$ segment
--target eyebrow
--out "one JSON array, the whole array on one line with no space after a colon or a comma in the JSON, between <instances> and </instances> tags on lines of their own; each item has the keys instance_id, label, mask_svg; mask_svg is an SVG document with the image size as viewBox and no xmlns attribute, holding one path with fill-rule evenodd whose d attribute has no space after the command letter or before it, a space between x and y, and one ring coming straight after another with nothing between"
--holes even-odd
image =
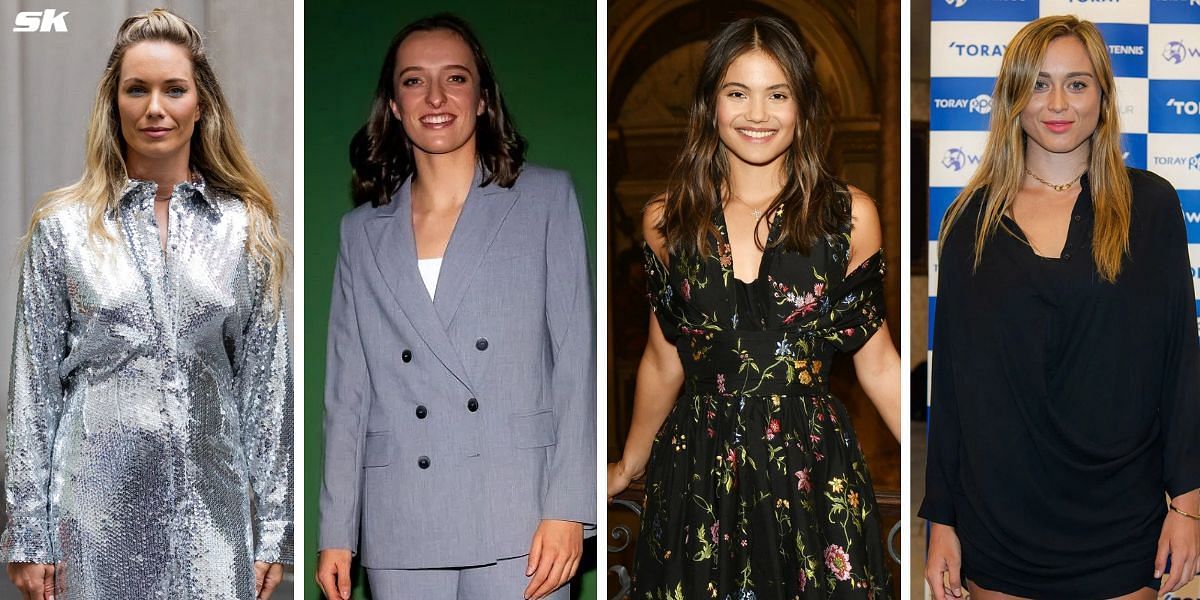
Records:
<instances>
[{"instance_id":1,"label":"eyebrow","mask_svg":"<svg viewBox=\"0 0 1200 600\"><path fill-rule=\"evenodd\" d=\"M1075 71L1066 74L1066 78L1070 78L1084 76L1088 77L1095 78L1094 74L1090 72ZM1046 72L1039 72L1038 77L1045 78L1051 78L1050 74Z\"/></svg>"},{"instance_id":2,"label":"eyebrow","mask_svg":"<svg viewBox=\"0 0 1200 600\"><path fill-rule=\"evenodd\" d=\"M441 70L460 70L470 72L469 68L463 65L457 64L452 64L441 67ZM424 67L416 66L409 66L400 70L397 75L402 75L410 71L421 71L421 72L429 70Z\"/></svg>"},{"instance_id":3,"label":"eyebrow","mask_svg":"<svg viewBox=\"0 0 1200 600\"><path fill-rule=\"evenodd\" d=\"M186 83L190 83L189 79L183 78L172 78L161 82L165 84ZM125 79L122 83L137 83L146 84L146 81L135 77Z\"/></svg>"},{"instance_id":4,"label":"eyebrow","mask_svg":"<svg viewBox=\"0 0 1200 600\"><path fill-rule=\"evenodd\" d=\"M738 82L727 82L721 86L721 90L730 87L738 87L746 89L751 89L748 85ZM787 89L790 87L785 83L779 83L767 87L766 90Z\"/></svg>"}]
</instances>

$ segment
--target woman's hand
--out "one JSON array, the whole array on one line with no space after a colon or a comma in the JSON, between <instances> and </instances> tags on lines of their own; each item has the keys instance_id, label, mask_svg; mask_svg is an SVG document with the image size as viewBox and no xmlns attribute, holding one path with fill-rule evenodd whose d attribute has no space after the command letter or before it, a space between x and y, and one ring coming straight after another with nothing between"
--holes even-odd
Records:
<instances>
[{"instance_id":1,"label":"woman's hand","mask_svg":"<svg viewBox=\"0 0 1200 600\"><path fill-rule=\"evenodd\" d=\"M938 523L931 523L928 553L925 571L925 578L930 588L934 600L945 600L949 598L963 598L963 592L960 572L961 562L961 546L954 527Z\"/></svg>"},{"instance_id":2,"label":"woman's hand","mask_svg":"<svg viewBox=\"0 0 1200 600\"><path fill-rule=\"evenodd\" d=\"M524 592L524 597L533 600L543 598L569 581L575 574L582 556L583 525L577 522L551 519L543 519L533 537L525 575L532 578Z\"/></svg>"},{"instance_id":3,"label":"woman's hand","mask_svg":"<svg viewBox=\"0 0 1200 600\"><path fill-rule=\"evenodd\" d=\"M256 589L256 600L268 600L282 579L283 573L283 565L280 563L270 563L259 561L255 561L254 565Z\"/></svg>"},{"instance_id":4,"label":"woman's hand","mask_svg":"<svg viewBox=\"0 0 1200 600\"><path fill-rule=\"evenodd\" d=\"M630 473L623 460L607 464L607 494L608 502L611 503L614 497L627 489L633 480L641 476L641 473Z\"/></svg>"},{"instance_id":5,"label":"woman's hand","mask_svg":"<svg viewBox=\"0 0 1200 600\"><path fill-rule=\"evenodd\" d=\"M1180 588L1192 580L1200 564L1198 557L1198 546L1200 546L1200 522L1169 510L1164 521L1155 561L1155 578L1161 578L1167 567L1168 555L1170 559L1170 570L1165 580L1160 585L1158 596L1161 597ZM1197 513L1188 510L1192 515Z\"/></svg>"},{"instance_id":6,"label":"woman's hand","mask_svg":"<svg viewBox=\"0 0 1200 600\"><path fill-rule=\"evenodd\" d=\"M48 600L54 598L55 586L55 568L54 564L29 563L9 563L6 569L11 580L21 593L22 600Z\"/></svg>"},{"instance_id":7,"label":"woman's hand","mask_svg":"<svg viewBox=\"0 0 1200 600\"><path fill-rule=\"evenodd\" d=\"M351 582L350 573L352 554L349 549L326 549L319 552L318 562L316 572L316 579L326 598L333 600L349 600L351 593Z\"/></svg>"}]
</instances>

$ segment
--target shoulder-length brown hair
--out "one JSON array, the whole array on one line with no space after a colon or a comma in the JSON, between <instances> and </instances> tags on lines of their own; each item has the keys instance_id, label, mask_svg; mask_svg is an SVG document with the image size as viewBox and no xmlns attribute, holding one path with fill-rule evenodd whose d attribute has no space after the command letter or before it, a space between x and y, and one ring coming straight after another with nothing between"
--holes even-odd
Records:
<instances>
[{"instance_id":1,"label":"shoulder-length brown hair","mask_svg":"<svg viewBox=\"0 0 1200 600\"><path fill-rule=\"evenodd\" d=\"M355 206L370 202L376 206L387 204L404 181L414 173L412 145L400 121L392 114L388 104L395 99L394 78L397 48L412 33L445 30L459 35L471 50L478 72L481 96L486 109L476 122L476 153L483 175L481 186L494 182L503 187L510 187L515 183L524 160L527 143L517 132L507 111L490 63L478 39L465 21L454 15L443 13L410 23L398 32L388 47L380 73L370 115L367 122L357 131L350 144L350 158L353 169L352 190Z\"/></svg>"},{"instance_id":2,"label":"shoulder-length brown hair","mask_svg":"<svg viewBox=\"0 0 1200 600\"><path fill-rule=\"evenodd\" d=\"M1101 93L1100 113L1097 127L1090 137L1091 151L1088 175L1095 216L1094 221L1092 255L1101 279L1111 283L1117 280L1124 254L1128 251L1131 202L1131 188L1120 146L1119 109L1116 102L1114 78L1105 42L1093 23L1069 15L1043 17L1028 24L1017 33L1006 49L994 91L989 136L979 167L949 208L942 222L939 238L944 241L950 230L963 215L973 195L983 193L983 205L974 236L974 265L978 266L986 243L999 227L1021 187L1025 172L1026 135L1020 125L1020 115L1029 102L1049 44L1059 37L1073 36L1083 44L1092 64Z\"/></svg>"},{"instance_id":3,"label":"shoulder-length brown hair","mask_svg":"<svg viewBox=\"0 0 1200 600\"><path fill-rule=\"evenodd\" d=\"M786 152L784 167L786 179L783 189L764 212L764 218L783 208L780 236L771 244L806 253L819 238L837 232L849 219L849 192L829 171L824 154L830 131L830 114L811 61L795 33L779 19L767 17L741 19L728 25L712 39L705 53L691 107L685 145L674 166L665 196L658 229L670 251L685 253L708 253L710 236L715 236L714 211L722 210L722 199L727 192L729 169L727 153L718 133L715 114L718 90L731 63L746 52L760 51L773 58L783 71L797 107L796 127L791 147ZM761 249L765 242L757 237L756 241Z\"/></svg>"}]
</instances>

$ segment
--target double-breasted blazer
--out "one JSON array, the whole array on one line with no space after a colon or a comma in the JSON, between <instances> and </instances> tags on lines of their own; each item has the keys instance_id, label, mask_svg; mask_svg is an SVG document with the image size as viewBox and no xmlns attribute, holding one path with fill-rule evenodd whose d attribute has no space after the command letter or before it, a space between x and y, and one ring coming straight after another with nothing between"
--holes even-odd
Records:
<instances>
[{"instance_id":1,"label":"double-breasted blazer","mask_svg":"<svg viewBox=\"0 0 1200 600\"><path fill-rule=\"evenodd\" d=\"M595 523L595 368L591 292L584 232L574 191L567 173L528 165L511 188L480 184L478 171L447 247L432 301L418 271L409 181L383 206L362 205L344 217L331 301L326 372L324 481L320 496L320 548L351 548L367 568L426 568L478 565L528 553L534 531L543 518Z\"/></svg>"}]
</instances>

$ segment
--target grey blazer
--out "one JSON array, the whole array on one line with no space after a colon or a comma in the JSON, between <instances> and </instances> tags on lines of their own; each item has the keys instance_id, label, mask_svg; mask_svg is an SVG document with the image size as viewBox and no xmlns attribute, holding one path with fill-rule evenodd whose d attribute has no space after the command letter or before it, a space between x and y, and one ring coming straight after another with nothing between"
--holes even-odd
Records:
<instances>
[{"instance_id":1,"label":"grey blazer","mask_svg":"<svg viewBox=\"0 0 1200 600\"><path fill-rule=\"evenodd\" d=\"M417 268L408 181L384 207L361 206L343 217L329 323L325 399L325 461L320 503L320 548L351 548L368 568L425 568L479 565L526 554L540 519L559 519L594 524L596 499L594 326L585 240L577 201L568 174L527 164L511 190L474 181L443 258L434 300L430 300Z\"/></svg>"}]
</instances>

